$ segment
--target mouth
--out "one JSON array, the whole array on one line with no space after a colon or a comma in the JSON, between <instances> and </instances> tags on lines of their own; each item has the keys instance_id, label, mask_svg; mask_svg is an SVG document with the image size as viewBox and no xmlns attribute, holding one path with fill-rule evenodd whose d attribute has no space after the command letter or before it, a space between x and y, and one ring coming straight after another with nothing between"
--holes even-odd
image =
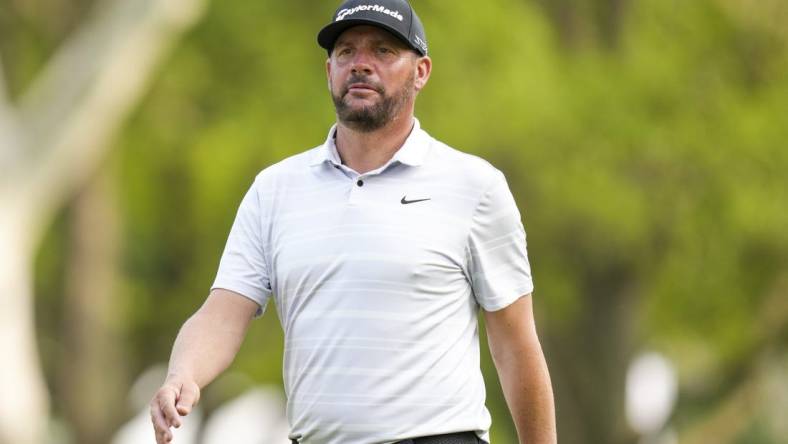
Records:
<instances>
[{"instance_id":1,"label":"mouth","mask_svg":"<svg viewBox=\"0 0 788 444\"><path fill-rule=\"evenodd\" d=\"M347 93L354 92L379 92L375 87L369 84L363 83L354 83L349 85L347 89Z\"/></svg>"}]
</instances>

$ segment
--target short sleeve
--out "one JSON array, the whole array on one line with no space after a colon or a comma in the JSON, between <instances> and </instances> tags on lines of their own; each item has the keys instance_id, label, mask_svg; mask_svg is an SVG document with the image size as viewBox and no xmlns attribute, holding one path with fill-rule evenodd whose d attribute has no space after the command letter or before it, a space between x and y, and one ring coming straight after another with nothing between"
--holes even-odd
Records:
<instances>
[{"instance_id":1,"label":"short sleeve","mask_svg":"<svg viewBox=\"0 0 788 444\"><path fill-rule=\"evenodd\" d=\"M240 294L258 303L260 307L257 316L262 314L272 293L262 237L262 224L260 194L258 190L258 182L255 182L245 195L239 207L220 261L217 274L211 290L218 288L229 290Z\"/></svg>"},{"instance_id":2,"label":"short sleeve","mask_svg":"<svg viewBox=\"0 0 788 444\"><path fill-rule=\"evenodd\" d=\"M473 216L468 240L469 274L474 296L481 307L488 312L504 308L521 297L533 291L533 282L527 252L525 232L518 209L504 177L500 171L496 171L496 176L476 206Z\"/></svg>"}]
</instances>

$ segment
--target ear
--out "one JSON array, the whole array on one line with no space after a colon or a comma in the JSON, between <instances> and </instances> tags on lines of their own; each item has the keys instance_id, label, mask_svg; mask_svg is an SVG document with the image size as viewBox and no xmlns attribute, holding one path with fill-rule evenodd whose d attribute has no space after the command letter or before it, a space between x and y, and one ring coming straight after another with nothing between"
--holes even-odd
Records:
<instances>
[{"instance_id":1,"label":"ear","mask_svg":"<svg viewBox=\"0 0 788 444\"><path fill-rule=\"evenodd\" d=\"M422 90L426 85L430 77L432 69L432 62L430 56L423 56L418 59L416 66L415 87L417 91Z\"/></svg>"},{"instance_id":2,"label":"ear","mask_svg":"<svg viewBox=\"0 0 788 444\"><path fill-rule=\"evenodd\" d=\"M326 61L326 70L327 80L329 91L331 90L331 60L329 56Z\"/></svg>"}]
</instances>

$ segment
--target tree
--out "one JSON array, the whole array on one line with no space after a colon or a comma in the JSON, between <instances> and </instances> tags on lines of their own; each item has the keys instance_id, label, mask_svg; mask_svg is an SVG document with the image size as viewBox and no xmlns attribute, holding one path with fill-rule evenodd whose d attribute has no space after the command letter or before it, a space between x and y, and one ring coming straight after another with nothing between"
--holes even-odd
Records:
<instances>
[{"instance_id":1,"label":"tree","mask_svg":"<svg viewBox=\"0 0 788 444\"><path fill-rule=\"evenodd\" d=\"M12 99L0 75L0 246L0 303L4 308L0 331L0 349L7 355L0 376L0 442L35 444L40 442L48 419L48 396L36 351L33 315L32 260L38 244L54 213L80 184L85 182L96 169L107 149L109 142L131 108L145 90L145 85L158 63L177 40L201 15L203 3L198 0L108 0L99 4L91 17L58 50L29 89L20 96L18 102Z\"/></svg>"}]
</instances>

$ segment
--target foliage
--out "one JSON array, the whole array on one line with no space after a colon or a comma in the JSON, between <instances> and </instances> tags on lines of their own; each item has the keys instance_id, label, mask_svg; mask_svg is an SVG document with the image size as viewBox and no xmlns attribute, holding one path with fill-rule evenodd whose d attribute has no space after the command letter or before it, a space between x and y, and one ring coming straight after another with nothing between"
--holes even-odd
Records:
<instances>
[{"instance_id":1,"label":"foliage","mask_svg":"<svg viewBox=\"0 0 788 444\"><path fill-rule=\"evenodd\" d=\"M662 349L677 363L682 380L682 399L675 422L681 429L710 415L768 343L771 352L784 353L785 317L764 323L774 303L788 296L788 182L788 129L783 120L788 111L788 37L782 3L711 0L688 2L641 1L627 5L616 45L609 45L609 33L569 47L547 14L535 3L519 0L496 0L479 4L413 0L426 26L436 71L418 103L417 116L432 135L460 149L483 156L504 171L523 214L537 286L536 305L558 393L559 429L572 442L631 442L621 415L623 372L632 352L645 347ZM333 119L324 76L325 53L316 45L315 34L336 5L295 0L288 2L212 2L205 20L183 43L163 69L120 138L111 165L120 181L124 226L124 292L118 296L126 308L130 367L139 370L165 359L179 326L206 296L237 205L257 171L278 160L321 143ZM235 366L258 381L281 383L281 332L272 309L252 330ZM56 347L58 261L66 229L58 223L41 253L39 267L40 315L44 354ZM47 35L30 23L4 31L1 49L19 85L46 52ZM494 380L489 378L496 442L513 442L513 430ZM768 428L754 417L750 422L762 442L773 442ZM736 4L753 3L758 15ZM58 360L44 359L51 371Z\"/></svg>"}]
</instances>

